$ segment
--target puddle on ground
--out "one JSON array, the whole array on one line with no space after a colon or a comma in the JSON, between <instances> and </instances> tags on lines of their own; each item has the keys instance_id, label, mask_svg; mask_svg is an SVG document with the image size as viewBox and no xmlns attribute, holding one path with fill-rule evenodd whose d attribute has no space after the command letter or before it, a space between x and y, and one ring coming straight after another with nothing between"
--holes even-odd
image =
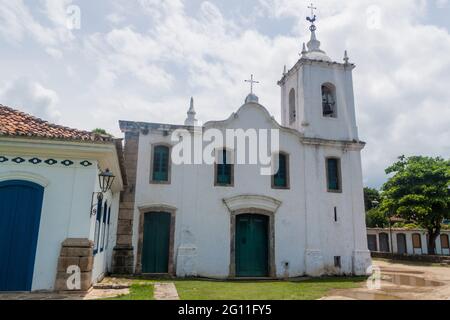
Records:
<instances>
[{"instance_id":1,"label":"puddle on ground","mask_svg":"<svg viewBox=\"0 0 450 320\"><path fill-rule=\"evenodd\" d=\"M401 300L401 299L395 296L390 295L386 294L378 293L356 292L352 292L348 291L341 295L344 296L348 298L359 300Z\"/></svg>"},{"instance_id":2,"label":"puddle on ground","mask_svg":"<svg viewBox=\"0 0 450 320\"><path fill-rule=\"evenodd\" d=\"M423 278L409 275L397 274L386 274L387 277L383 277L383 281L387 281L392 283L396 285L401 285L417 287L435 287L442 286L445 284L444 283L436 281L431 280L427 280Z\"/></svg>"}]
</instances>

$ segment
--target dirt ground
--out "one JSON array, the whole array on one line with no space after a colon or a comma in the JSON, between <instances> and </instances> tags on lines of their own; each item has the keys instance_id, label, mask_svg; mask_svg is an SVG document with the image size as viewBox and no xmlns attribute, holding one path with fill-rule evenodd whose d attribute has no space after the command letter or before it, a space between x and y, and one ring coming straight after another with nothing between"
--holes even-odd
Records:
<instances>
[{"instance_id":1,"label":"dirt ground","mask_svg":"<svg viewBox=\"0 0 450 320\"><path fill-rule=\"evenodd\" d=\"M375 280L365 283L359 289L339 290L334 290L321 300L450 300L450 266L443 266L419 263L382 260L373 260L373 264L376 270L381 272L373 277Z\"/></svg>"}]
</instances>

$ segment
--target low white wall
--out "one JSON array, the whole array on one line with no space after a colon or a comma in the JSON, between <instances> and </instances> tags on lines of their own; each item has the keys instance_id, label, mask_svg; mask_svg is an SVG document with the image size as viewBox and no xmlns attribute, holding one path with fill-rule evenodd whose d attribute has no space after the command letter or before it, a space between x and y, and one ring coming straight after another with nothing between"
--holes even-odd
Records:
<instances>
[{"instance_id":1,"label":"low white wall","mask_svg":"<svg viewBox=\"0 0 450 320\"><path fill-rule=\"evenodd\" d=\"M427 231L423 230L392 229L392 248L394 253L398 253L397 234L404 234L406 238L407 250L407 254L413 255L414 254L428 254L428 246ZM367 228L367 235L372 235L376 236L377 246L378 251L380 251L380 247L379 234L384 233L388 235L389 243L390 241L390 229L371 228ZM438 236L435 242L436 244L436 255L450 255L449 249L443 249L442 246L440 236ZM420 234L421 238L421 249L413 249L412 234ZM450 230L443 230L440 234L447 234L450 238Z\"/></svg>"}]
</instances>

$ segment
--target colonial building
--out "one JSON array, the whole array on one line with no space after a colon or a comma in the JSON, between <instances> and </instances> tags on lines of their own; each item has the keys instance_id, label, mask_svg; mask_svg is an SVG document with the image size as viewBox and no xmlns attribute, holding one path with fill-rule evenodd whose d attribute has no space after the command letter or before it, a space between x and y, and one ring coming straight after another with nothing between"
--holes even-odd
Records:
<instances>
[{"instance_id":1,"label":"colonial building","mask_svg":"<svg viewBox=\"0 0 450 320\"><path fill-rule=\"evenodd\" d=\"M120 193L126 180L123 169L122 142L109 137L55 125L16 110L0 105L0 291L19 291L86 290L110 269L112 249L115 245L116 226Z\"/></svg>"},{"instance_id":2,"label":"colonial building","mask_svg":"<svg viewBox=\"0 0 450 320\"><path fill-rule=\"evenodd\" d=\"M125 136L125 160L129 183L123 194L118 223L117 244L114 250L113 269L114 273L159 274L164 273L179 276L197 276L219 278L254 277L286 278L307 275L363 275L371 264L370 253L367 247L361 162L361 152L365 144L359 140L356 121L352 77L355 65L350 63L346 52L343 63L333 61L321 48L315 32L314 17L311 28L311 40L303 48L300 60L289 70L285 70L278 84L281 88L281 126L269 113L252 90L242 106L226 120L209 122L198 127L193 100L184 125L126 121L120 121L120 127ZM174 142L174 136L181 135L200 144L202 150L209 148L204 135L211 131L220 132L225 136L228 129L239 130L243 132L269 130L279 131L279 150L271 156L277 160L279 170L270 175L261 175L261 165L237 163L236 156L243 148L249 148L248 144L231 149L225 144L217 146L211 151L215 158L214 163L177 163L173 161L179 142Z\"/></svg>"},{"instance_id":3,"label":"colonial building","mask_svg":"<svg viewBox=\"0 0 450 320\"><path fill-rule=\"evenodd\" d=\"M422 229L414 229L394 228L390 229L376 228L368 228L367 235L369 250L373 252L389 252L402 255L419 255L428 254L428 247L429 237L427 231ZM442 230L440 235L436 238L435 245L436 255L450 256L450 246L449 244L450 230Z\"/></svg>"}]
</instances>

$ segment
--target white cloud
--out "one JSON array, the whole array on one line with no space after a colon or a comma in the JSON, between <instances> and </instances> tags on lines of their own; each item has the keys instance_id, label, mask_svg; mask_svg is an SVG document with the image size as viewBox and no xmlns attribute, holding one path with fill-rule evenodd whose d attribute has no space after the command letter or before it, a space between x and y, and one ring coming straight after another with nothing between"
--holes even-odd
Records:
<instances>
[{"instance_id":1,"label":"white cloud","mask_svg":"<svg viewBox=\"0 0 450 320\"><path fill-rule=\"evenodd\" d=\"M60 100L58 94L54 91L45 87L41 84L25 78L21 78L16 80L8 82L3 88L0 88L0 98L2 103L9 106L45 119L56 122L60 120L61 114L59 107L59 102Z\"/></svg>"}]
</instances>

